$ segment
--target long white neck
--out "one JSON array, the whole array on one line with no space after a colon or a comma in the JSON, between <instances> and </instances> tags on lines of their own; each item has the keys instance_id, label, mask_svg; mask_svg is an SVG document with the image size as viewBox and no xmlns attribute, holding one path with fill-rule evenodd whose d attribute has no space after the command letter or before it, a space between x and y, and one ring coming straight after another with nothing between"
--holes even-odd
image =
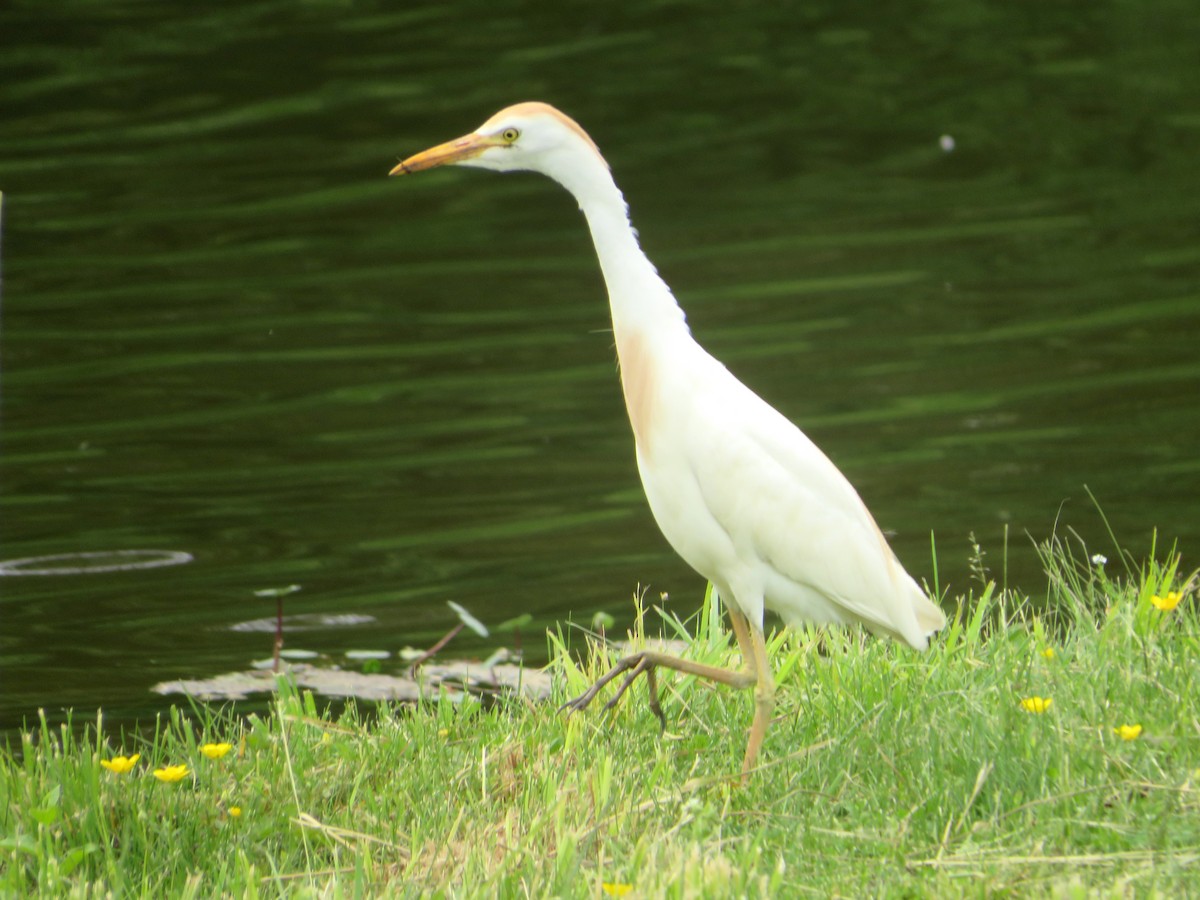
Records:
<instances>
[{"instance_id":1,"label":"long white neck","mask_svg":"<svg viewBox=\"0 0 1200 900\"><path fill-rule=\"evenodd\" d=\"M572 167L566 177L553 176L574 195L587 221L608 291L614 330L619 336L624 329L655 333L662 336L677 330L687 331L684 314L669 289L640 247L628 215L628 208L607 167L598 156L589 154L588 165Z\"/></svg>"},{"instance_id":2,"label":"long white neck","mask_svg":"<svg viewBox=\"0 0 1200 900\"><path fill-rule=\"evenodd\" d=\"M659 370L668 363L668 348L677 347L679 340L692 344L684 315L670 291L640 247L629 220L627 206L601 157L587 148L568 164L548 173L574 194L587 220L609 294L614 336L620 366L622 387L638 453L639 466L652 455L656 441Z\"/></svg>"}]
</instances>

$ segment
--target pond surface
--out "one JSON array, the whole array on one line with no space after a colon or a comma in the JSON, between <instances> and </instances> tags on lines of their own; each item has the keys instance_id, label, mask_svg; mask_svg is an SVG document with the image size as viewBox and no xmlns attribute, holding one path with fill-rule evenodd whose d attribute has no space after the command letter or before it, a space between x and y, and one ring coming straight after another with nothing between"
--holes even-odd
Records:
<instances>
[{"instance_id":1,"label":"pond surface","mask_svg":"<svg viewBox=\"0 0 1200 900\"><path fill-rule=\"evenodd\" d=\"M1140 558L1155 528L1196 567L1200 373L1200 31L1191 2L939 5L900 14L823 2L742 10L696 2L648 3L629 13L595 4L429 4L252 2L230 5L14 0L0 14L0 189L3 193L1 561L60 556L8 568L105 568L104 560L192 558L181 565L0 578L0 728L12 730L39 708L129 724L167 704L148 689L159 680L209 677L271 654L271 635L239 624L273 615L275 601L254 592L296 586L285 611L330 625L289 633L288 646L326 653L429 645L456 623L452 599L489 624L529 612L525 649L535 659L545 652L540 628L607 609L625 623L639 583L686 616L704 589L661 539L641 496L615 368L604 289L584 225L569 196L541 177L452 170L387 180L396 159L472 129L502 105L544 98L580 119L610 160L649 254L677 295L700 342L815 439L855 483L913 574L931 579L930 532L937 534L941 585L965 591L972 531L994 572L1036 595L1044 589L1030 541L1073 526L1093 550L1116 556L1084 486L1095 494L1119 538ZM489 643L459 637L460 652L487 653ZM143 556L62 557L136 550Z\"/></svg>"}]
</instances>

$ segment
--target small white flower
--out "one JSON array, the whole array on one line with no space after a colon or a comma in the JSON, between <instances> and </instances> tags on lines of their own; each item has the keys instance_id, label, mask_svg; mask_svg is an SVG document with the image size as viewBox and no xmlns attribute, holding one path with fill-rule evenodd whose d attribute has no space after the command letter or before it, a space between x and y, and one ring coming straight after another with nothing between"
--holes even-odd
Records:
<instances>
[{"instance_id":1,"label":"small white flower","mask_svg":"<svg viewBox=\"0 0 1200 900\"><path fill-rule=\"evenodd\" d=\"M950 134L942 134L939 139L939 144L942 150L947 153L951 152L955 149L956 145L955 139Z\"/></svg>"},{"instance_id":2,"label":"small white flower","mask_svg":"<svg viewBox=\"0 0 1200 900\"><path fill-rule=\"evenodd\" d=\"M1108 560L1103 554L1097 553L1091 556L1091 561L1093 565L1100 567L1104 566Z\"/></svg>"}]
</instances>

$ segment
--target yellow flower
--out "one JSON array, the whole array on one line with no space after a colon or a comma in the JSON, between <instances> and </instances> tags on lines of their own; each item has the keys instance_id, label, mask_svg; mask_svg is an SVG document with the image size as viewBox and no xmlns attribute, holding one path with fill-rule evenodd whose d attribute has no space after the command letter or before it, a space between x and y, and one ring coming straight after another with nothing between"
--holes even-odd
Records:
<instances>
[{"instance_id":1,"label":"yellow flower","mask_svg":"<svg viewBox=\"0 0 1200 900\"><path fill-rule=\"evenodd\" d=\"M168 766L160 769L154 769L153 776L163 782L170 783L181 781L190 774L187 765Z\"/></svg>"},{"instance_id":2,"label":"yellow flower","mask_svg":"<svg viewBox=\"0 0 1200 900\"><path fill-rule=\"evenodd\" d=\"M1156 594L1151 597L1151 602L1155 608L1164 612L1168 612L1174 609L1180 602L1182 598L1178 592L1170 591L1164 598Z\"/></svg>"},{"instance_id":3,"label":"yellow flower","mask_svg":"<svg viewBox=\"0 0 1200 900\"><path fill-rule=\"evenodd\" d=\"M617 897L622 897L630 893L633 889L633 885L626 883L608 883L606 882L601 884L602 891L607 895Z\"/></svg>"},{"instance_id":4,"label":"yellow flower","mask_svg":"<svg viewBox=\"0 0 1200 900\"><path fill-rule=\"evenodd\" d=\"M1022 699L1020 702L1021 708L1028 712L1039 714L1046 712L1052 703L1052 698L1045 698L1038 696L1033 696Z\"/></svg>"},{"instance_id":5,"label":"yellow flower","mask_svg":"<svg viewBox=\"0 0 1200 900\"><path fill-rule=\"evenodd\" d=\"M242 815L242 808L239 806L230 806L228 809L228 813L230 817L237 818Z\"/></svg>"},{"instance_id":6,"label":"yellow flower","mask_svg":"<svg viewBox=\"0 0 1200 900\"><path fill-rule=\"evenodd\" d=\"M1053 659L1055 655L1055 650L1051 647L1045 647L1041 652L1041 656L1048 660Z\"/></svg>"},{"instance_id":7,"label":"yellow flower","mask_svg":"<svg viewBox=\"0 0 1200 900\"><path fill-rule=\"evenodd\" d=\"M116 774L126 774L132 770L140 757L140 754L135 754L130 757L121 756L117 756L109 760L101 760L100 763L103 767Z\"/></svg>"},{"instance_id":8,"label":"yellow flower","mask_svg":"<svg viewBox=\"0 0 1200 900\"><path fill-rule=\"evenodd\" d=\"M1121 725L1113 730L1123 741L1132 741L1139 737L1143 730L1141 724L1134 724L1130 725Z\"/></svg>"},{"instance_id":9,"label":"yellow flower","mask_svg":"<svg viewBox=\"0 0 1200 900\"><path fill-rule=\"evenodd\" d=\"M219 743L217 744L209 743L203 745L199 748L202 754L209 759L215 760L225 756L232 748L231 744L227 743Z\"/></svg>"}]
</instances>

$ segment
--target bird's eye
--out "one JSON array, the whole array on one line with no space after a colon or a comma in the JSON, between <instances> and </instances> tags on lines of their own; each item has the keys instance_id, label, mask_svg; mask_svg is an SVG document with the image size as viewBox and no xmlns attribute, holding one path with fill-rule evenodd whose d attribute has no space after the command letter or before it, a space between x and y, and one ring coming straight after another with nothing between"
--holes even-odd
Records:
<instances>
[{"instance_id":1,"label":"bird's eye","mask_svg":"<svg viewBox=\"0 0 1200 900\"><path fill-rule=\"evenodd\" d=\"M503 140L510 144L515 142L518 138L520 134L519 130L512 127L510 127L503 130L501 134Z\"/></svg>"}]
</instances>

